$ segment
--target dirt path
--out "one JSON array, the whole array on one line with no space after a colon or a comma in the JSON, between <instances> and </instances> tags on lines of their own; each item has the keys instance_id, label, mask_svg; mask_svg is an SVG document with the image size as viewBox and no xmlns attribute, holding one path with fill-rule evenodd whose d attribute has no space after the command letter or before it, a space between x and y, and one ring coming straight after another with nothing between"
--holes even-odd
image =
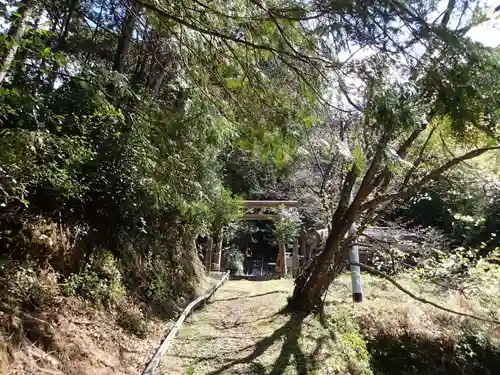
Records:
<instances>
[{"instance_id":1,"label":"dirt path","mask_svg":"<svg viewBox=\"0 0 500 375\"><path fill-rule=\"evenodd\" d=\"M392 361L401 354L400 340L411 331L419 341L441 334L448 340L459 332L460 320L438 311L430 306L416 302L382 279L364 275L364 291L365 301L362 305L352 304L349 275L344 275L333 284L326 299L326 312L324 321L312 316L304 318L279 314L293 288L293 280L255 281L228 281L215 295L211 303L188 319L173 347L168 352L158 373L163 375L356 375L377 373L393 373ZM411 280L402 280L405 286L419 294L440 297L439 303L447 306L453 302L445 293L439 293L434 287L416 284ZM422 350L418 345L408 349L408 359L413 358L413 350ZM369 345L380 345L380 349L370 352ZM432 350L421 358L428 358ZM453 309L459 309L455 302ZM391 352L394 345L395 353Z\"/></svg>"},{"instance_id":2,"label":"dirt path","mask_svg":"<svg viewBox=\"0 0 500 375\"><path fill-rule=\"evenodd\" d=\"M164 375L177 374L263 374L269 372L283 374L313 374L306 369L311 356L321 356L322 349L317 346L317 337L307 338L301 337L300 330L305 321L277 314L285 304L293 286L292 280L262 281L228 281L215 295L210 305L190 317L173 346L164 359L160 373Z\"/></svg>"}]
</instances>

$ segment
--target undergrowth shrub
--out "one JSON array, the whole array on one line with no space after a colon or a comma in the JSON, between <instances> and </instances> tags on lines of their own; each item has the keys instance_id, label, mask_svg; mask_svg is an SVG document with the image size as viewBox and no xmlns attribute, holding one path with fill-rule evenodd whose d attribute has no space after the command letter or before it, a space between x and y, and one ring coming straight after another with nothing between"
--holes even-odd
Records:
<instances>
[{"instance_id":1,"label":"undergrowth shrub","mask_svg":"<svg viewBox=\"0 0 500 375\"><path fill-rule=\"evenodd\" d=\"M166 271L157 266L152 266L153 270L151 276L150 282L147 289L147 295L150 301L154 304L158 306L165 306L171 299L172 295L172 288L169 284L166 277Z\"/></svg>"},{"instance_id":2,"label":"undergrowth shrub","mask_svg":"<svg viewBox=\"0 0 500 375\"><path fill-rule=\"evenodd\" d=\"M7 262L12 262L20 264L28 262L35 268L49 268L60 274L69 275L84 257L86 252L82 240L88 231L88 226L81 222L73 222L68 218L61 217L57 220L48 216L37 214L25 214L21 211L14 215L0 213L0 258Z\"/></svg>"},{"instance_id":3,"label":"undergrowth shrub","mask_svg":"<svg viewBox=\"0 0 500 375\"><path fill-rule=\"evenodd\" d=\"M324 327L328 330L332 340L332 346L329 348L331 352L335 353L334 358L329 363L328 373L335 374L364 375L372 375L370 363L371 357L369 352L361 329L357 322L347 313L339 311L335 311L330 315L328 315L327 321L323 323Z\"/></svg>"},{"instance_id":4,"label":"undergrowth shrub","mask_svg":"<svg viewBox=\"0 0 500 375\"><path fill-rule=\"evenodd\" d=\"M372 358L372 366L375 374L393 375L415 375L426 374L445 375L449 374L464 375L480 374L489 375L496 374L500 365L500 346L487 337L469 332L465 332L457 341L447 339L443 337L436 340L422 335L408 332L397 336L382 334L373 336L367 340L368 348Z\"/></svg>"},{"instance_id":5,"label":"undergrowth shrub","mask_svg":"<svg viewBox=\"0 0 500 375\"><path fill-rule=\"evenodd\" d=\"M177 240L180 236L176 231L177 227L171 227L165 237L149 244L144 250L135 248L131 245L122 247L121 256L121 267L124 271L123 279L128 290L130 290L133 298L147 304L154 313L166 318L172 317L176 313L178 303L195 294L200 276L203 272L203 266L198 257L194 243L181 243Z\"/></svg>"},{"instance_id":6,"label":"undergrowth shrub","mask_svg":"<svg viewBox=\"0 0 500 375\"><path fill-rule=\"evenodd\" d=\"M118 317L117 322L122 328L140 338L146 337L147 331L147 325L145 317L141 310L136 306L129 306L125 307L122 307Z\"/></svg>"},{"instance_id":7,"label":"undergrowth shrub","mask_svg":"<svg viewBox=\"0 0 500 375\"><path fill-rule=\"evenodd\" d=\"M85 262L81 269L76 273L71 274L63 283L63 290L66 295L77 297L98 305L113 305L119 302L125 296L125 289L123 285L121 272L117 261L109 251L98 251L90 256L89 260Z\"/></svg>"},{"instance_id":8,"label":"undergrowth shrub","mask_svg":"<svg viewBox=\"0 0 500 375\"><path fill-rule=\"evenodd\" d=\"M0 266L0 301L12 307L21 306L30 310L37 309L43 307L48 301L59 293L59 286L57 282L57 275L51 270L38 269L33 265L28 263L21 265L17 265L10 263Z\"/></svg>"},{"instance_id":9,"label":"undergrowth shrub","mask_svg":"<svg viewBox=\"0 0 500 375\"><path fill-rule=\"evenodd\" d=\"M359 323L363 330L364 338L370 358L371 367L375 375L418 375L423 374L446 375L450 374L463 375L483 374L488 375L496 374L500 365L500 336L495 331L495 327L488 327L484 323L467 320L445 313L428 311L424 314L410 311L386 311L362 313L358 318Z\"/></svg>"}]
</instances>

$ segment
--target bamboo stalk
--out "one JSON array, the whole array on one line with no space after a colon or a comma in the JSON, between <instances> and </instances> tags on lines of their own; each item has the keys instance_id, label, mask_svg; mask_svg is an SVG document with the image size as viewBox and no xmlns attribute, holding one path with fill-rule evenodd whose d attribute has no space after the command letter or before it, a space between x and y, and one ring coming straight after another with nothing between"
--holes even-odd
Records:
<instances>
[{"instance_id":1,"label":"bamboo stalk","mask_svg":"<svg viewBox=\"0 0 500 375\"><path fill-rule=\"evenodd\" d=\"M155 370L158 366L165 355L166 351L170 348L183 323L192 310L203 302L206 303L228 278L229 276L229 271L227 271L214 287L211 288L208 292L194 300L187 306L179 317L176 323L160 346L143 372L142 375L152 375Z\"/></svg>"}]
</instances>

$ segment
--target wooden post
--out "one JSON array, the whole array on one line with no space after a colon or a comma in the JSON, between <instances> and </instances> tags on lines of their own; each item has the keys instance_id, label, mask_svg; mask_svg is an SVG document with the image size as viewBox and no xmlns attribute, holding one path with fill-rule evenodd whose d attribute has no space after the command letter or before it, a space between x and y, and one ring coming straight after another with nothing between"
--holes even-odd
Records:
<instances>
[{"instance_id":1,"label":"wooden post","mask_svg":"<svg viewBox=\"0 0 500 375\"><path fill-rule=\"evenodd\" d=\"M312 245L309 251L308 258L309 256L309 260L311 260L318 250L321 243L321 237L317 230L315 230L313 234L314 238L312 242Z\"/></svg>"},{"instance_id":2,"label":"wooden post","mask_svg":"<svg viewBox=\"0 0 500 375\"><path fill-rule=\"evenodd\" d=\"M299 265L299 246L297 238L294 242L292 256L292 275L295 276L296 276L298 271Z\"/></svg>"},{"instance_id":3,"label":"wooden post","mask_svg":"<svg viewBox=\"0 0 500 375\"><path fill-rule=\"evenodd\" d=\"M307 239L306 236L307 236L304 225L302 225L301 228L299 239L299 255L301 255L305 261L307 261L306 250L306 243Z\"/></svg>"},{"instance_id":4,"label":"wooden post","mask_svg":"<svg viewBox=\"0 0 500 375\"><path fill-rule=\"evenodd\" d=\"M220 228L217 238L216 248L215 253L213 266L213 270L216 271L220 271L221 267L222 252L223 236L223 230L221 229Z\"/></svg>"},{"instance_id":5,"label":"wooden post","mask_svg":"<svg viewBox=\"0 0 500 375\"><path fill-rule=\"evenodd\" d=\"M279 241L279 249L275 264L275 272L276 274L281 275L281 261L282 257L281 252L282 248L281 247L281 241Z\"/></svg>"},{"instance_id":6,"label":"wooden post","mask_svg":"<svg viewBox=\"0 0 500 375\"><path fill-rule=\"evenodd\" d=\"M207 243L207 248L206 265L207 273L210 273L211 269L212 257L213 237L209 237Z\"/></svg>"},{"instance_id":7,"label":"wooden post","mask_svg":"<svg viewBox=\"0 0 500 375\"><path fill-rule=\"evenodd\" d=\"M279 248L280 266L280 275L283 277L287 275L286 253L285 241L283 238L282 238L279 244Z\"/></svg>"},{"instance_id":8,"label":"wooden post","mask_svg":"<svg viewBox=\"0 0 500 375\"><path fill-rule=\"evenodd\" d=\"M221 260L221 271L225 271L227 267L227 255L228 247L222 249Z\"/></svg>"}]
</instances>

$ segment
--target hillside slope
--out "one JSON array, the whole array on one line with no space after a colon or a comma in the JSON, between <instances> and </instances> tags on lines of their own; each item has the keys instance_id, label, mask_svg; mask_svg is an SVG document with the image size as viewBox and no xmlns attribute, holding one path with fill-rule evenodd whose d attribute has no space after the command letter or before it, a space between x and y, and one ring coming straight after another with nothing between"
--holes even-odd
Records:
<instances>
[{"instance_id":1,"label":"hillside slope","mask_svg":"<svg viewBox=\"0 0 500 375\"><path fill-rule=\"evenodd\" d=\"M32 375L44 373L66 375L103 375L107 374L128 375L135 375L141 372L154 354L165 334L173 323L144 306L133 302L128 296L124 296L120 304L110 305L105 308L76 298L56 294L46 299L41 307L25 304L12 309L5 304L0 305L0 374ZM201 281L199 294L203 290L211 287L215 280L208 278Z\"/></svg>"}]
</instances>

